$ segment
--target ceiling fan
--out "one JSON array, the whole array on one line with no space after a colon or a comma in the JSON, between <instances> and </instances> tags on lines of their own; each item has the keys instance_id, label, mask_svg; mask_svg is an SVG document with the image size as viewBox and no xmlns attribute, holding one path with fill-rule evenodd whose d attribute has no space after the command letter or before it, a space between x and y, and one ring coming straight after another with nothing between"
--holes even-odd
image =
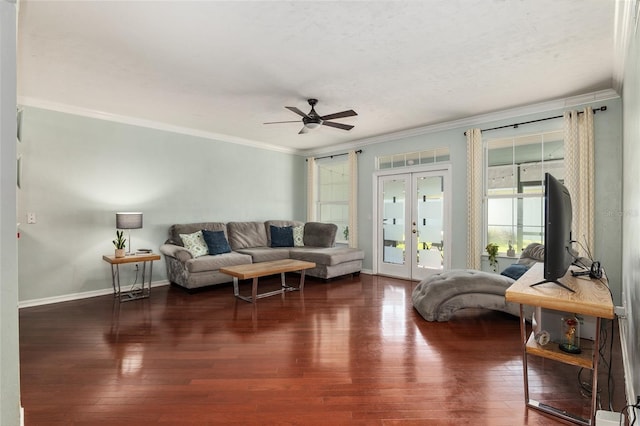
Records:
<instances>
[{"instance_id":1,"label":"ceiling fan","mask_svg":"<svg viewBox=\"0 0 640 426\"><path fill-rule=\"evenodd\" d=\"M308 133L309 130L315 129L323 125L349 131L355 126L329 121L333 119L349 117L358 115L354 110L348 110L332 114L321 116L316 112L314 108L318 101L317 99L308 99L308 102L311 107L311 110L307 115L299 109L295 107L286 106L286 108L302 117L303 128L300 130L299 134ZM298 122L299 120L291 121L268 122L263 124L274 124L283 123Z\"/></svg>"}]
</instances>

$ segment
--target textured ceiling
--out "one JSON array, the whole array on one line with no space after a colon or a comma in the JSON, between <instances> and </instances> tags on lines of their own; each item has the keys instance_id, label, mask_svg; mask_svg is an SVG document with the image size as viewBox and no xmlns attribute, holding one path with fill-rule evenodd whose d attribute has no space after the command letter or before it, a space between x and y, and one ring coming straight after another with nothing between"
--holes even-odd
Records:
<instances>
[{"instance_id":1,"label":"textured ceiling","mask_svg":"<svg viewBox=\"0 0 640 426\"><path fill-rule=\"evenodd\" d=\"M316 150L404 130L613 87L614 0L433 0L417 2L208 2L165 1L161 2L28 1L20 1L18 37L18 99L21 103L60 105L107 115L116 115L190 129L204 134L266 144L288 150ZM283 106L294 106L308 113L308 97L320 99L316 109L320 116L352 108L359 116L335 120L356 126L351 132L325 127L300 136L301 123L262 124L266 122L300 119Z\"/></svg>"}]
</instances>

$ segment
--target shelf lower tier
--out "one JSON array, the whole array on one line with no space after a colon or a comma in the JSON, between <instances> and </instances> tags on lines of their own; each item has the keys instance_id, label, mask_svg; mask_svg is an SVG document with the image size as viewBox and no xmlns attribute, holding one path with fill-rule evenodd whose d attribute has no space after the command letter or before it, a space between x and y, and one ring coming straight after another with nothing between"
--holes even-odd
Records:
<instances>
[{"instance_id":1,"label":"shelf lower tier","mask_svg":"<svg viewBox=\"0 0 640 426\"><path fill-rule=\"evenodd\" d=\"M554 342L551 342L544 346L539 345L535 340L534 332L533 334L532 332L526 344L526 353L580 367L590 369L594 369L593 360L593 341L585 339L580 339L581 348L582 352L579 354L571 354L560 350L558 344Z\"/></svg>"}]
</instances>

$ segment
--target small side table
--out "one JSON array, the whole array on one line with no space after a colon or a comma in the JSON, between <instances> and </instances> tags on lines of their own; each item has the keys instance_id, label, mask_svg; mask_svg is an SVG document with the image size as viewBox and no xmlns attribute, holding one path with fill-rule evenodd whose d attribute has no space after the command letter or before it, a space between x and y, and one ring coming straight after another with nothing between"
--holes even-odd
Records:
<instances>
[{"instance_id":1,"label":"small side table","mask_svg":"<svg viewBox=\"0 0 640 426\"><path fill-rule=\"evenodd\" d=\"M136 254L126 256L121 258L117 258L112 255L104 255L102 259L111 265L112 277L112 284L114 293L114 297L118 297L121 302L150 297L153 262L161 259L160 255L152 253ZM119 265L129 263L142 263L142 288L133 290L122 293L120 283ZM148 261L149 263L149 270L148 286L145 287L146 267Z\"/></svg>"}]
</instances>

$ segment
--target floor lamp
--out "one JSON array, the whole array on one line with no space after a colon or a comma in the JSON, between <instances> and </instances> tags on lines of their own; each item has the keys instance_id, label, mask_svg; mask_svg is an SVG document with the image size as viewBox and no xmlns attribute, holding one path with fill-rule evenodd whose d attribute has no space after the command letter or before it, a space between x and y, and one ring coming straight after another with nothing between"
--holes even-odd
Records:
<instances>
[{"instance_id":1,"label":"floor lamp","mask_svg":"<svg viewBox=\"0 0 640 426\"><path fill-rule=\"evenodd\" d=\"M141 229L143 226L143 214L140 212L117 212L116 215L116 228L120 230L127 229L128 231L128 241L129 239L128 250L126 255L131 255L131 244L130 229Z\"/></svg>"}]
</instances>

